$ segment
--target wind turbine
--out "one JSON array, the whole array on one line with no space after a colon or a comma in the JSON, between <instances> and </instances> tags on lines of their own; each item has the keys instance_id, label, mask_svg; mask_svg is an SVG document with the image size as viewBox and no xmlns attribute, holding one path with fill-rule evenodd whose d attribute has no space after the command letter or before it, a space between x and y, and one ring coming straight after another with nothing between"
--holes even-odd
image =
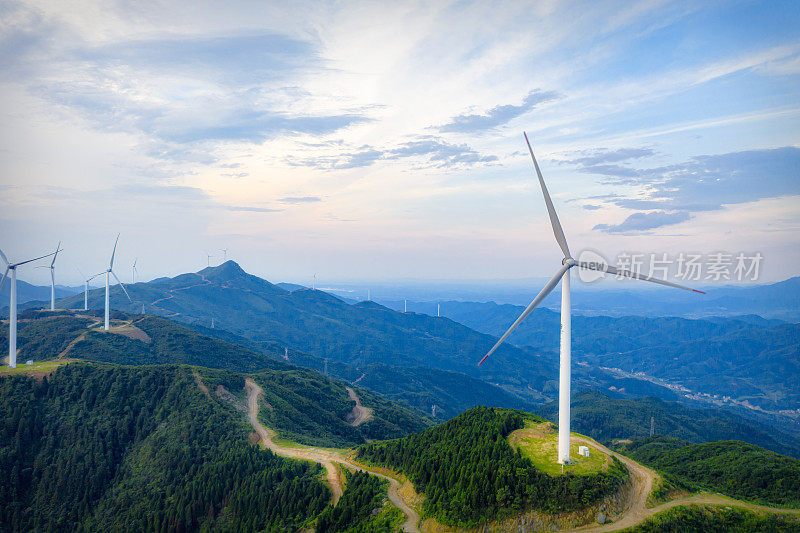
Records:
<instances>
[{"instance_id":1,"label":"wind turbine","mask_svg":"<svg viewBox=\"0 0 800 533\"><path fill-rule=\"evenodd\" d=\"M571 373L571 314L570 291L570 268L577 267L647 281L667 286L704 294L704 292L630 271L621 269L598 262L579 262L572 258L564 234L529 141L526 134L524 134L542 191L555 238L563 253L562 266L517 319L478 364L481 365L509 336L555 287L560 281L562 298L561 311L560 360L559 382L558 453L558 463L566 464L570 462L569 440L570 436L570 395Z\"/></svg>"},{"instance_id":2,"label":"wind turbine","mask_svg":"<svg viewBox=\"0 0 800 533\"><path fill-rule=\"evenodd\" d=\"M41 256L36 258L14 263L10 263L4 253L0 249L0 256L7 266L0 282L0 291L10 270L11 274L10 289L9 324L9 368L16 368L16 363L17 315L17 298L16 275L16 268L21 265L54 255L56 252Z\"/></svg>"},{"instance_id":3,"label":"wind turbine","mask_svg":"<svg viewBox=\"0 0 800 533\"><path fill-rule=\"evenodd\" d=\"M227 248L219 250L223 252L223 263L227 261Z\"/></svg>"},{"instance_id":4,"label":"wind turbine","mask_svg":"<svg viewBox=\"0 0 800 533\"><path fill-rule=\"evenodd\" d=\"M207 251L207 266L210 267L210 261L211 257L214 257L209 253Z\"/></svg>"},{"instance_id":5,"label":"wind turbine","mask_svg":"<svg viewBox=\"0 0 800 533\"><path fill-rule=\"evenodd\" d=\"M136 265L138 260L138 256L134 261L133 263L132 270L132 283L135 283L136 277L137 273L138 275L138 270L136 269Z\"/></svg>"},{"instance_id":6,"label":"wind turbine","mask_svg":"<svg viewBox=\"0 0 800 533\"><path fill-rule=\"evenodd\" d=\"M55 273L54 264L58 254L62 249L60 248L61 242L60 240L54 253L52 261L50 266L49 266L51 278L51 311L55 310Z\"/></svg>"},{"instance_id":7,"label":"wind turbine","mask_svg":"<svg viewBox=\"0 0 800 533\"><path fill-rule=\"evenodd\" d=\"M84 310L88 310L88 282L102 274L97 274L93 276L86 278L82 271L78 268L78 270L82 277L85 278L84 283L85 288L84 295Z\"/></svg>"},{"instance_id":8,"label":"wind turbine","mask_svg":"<svg viewBox=\"0 0 800 533\"><path fill-rule=\"evenodd\" d=\"M109 286L110 276L113 276L122 288L126 296L132 304L132 300L126 290L123 283L121 281L113 271L113 264L117 245L119 237L118 233L115 243L109 265L107 270L96 275L97 276L105 274L105 317L104 328L107 332L109 329Z\"/></svg>"}]
</instances>

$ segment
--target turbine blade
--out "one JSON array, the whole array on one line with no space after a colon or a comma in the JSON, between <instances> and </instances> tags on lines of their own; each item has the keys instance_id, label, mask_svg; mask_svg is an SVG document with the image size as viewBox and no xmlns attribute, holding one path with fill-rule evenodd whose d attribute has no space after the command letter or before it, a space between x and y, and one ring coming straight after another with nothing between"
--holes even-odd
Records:
<instances>
[{"instance_id":1,"label":"turbine blade","mask_svg":"<svg viewBox=\"0 0 800 533\"><path fill-rule=\"evenodd\" d=\"M24 264L39 260L40 259L48 257L54 255L55 252L48 254L32 259L31 259L14 264L15 267Z\"/></svg>"},{"instance_id":2,"label":"turbine blade","mask_svg":"<svg viewBox=\"0 0 800 533\"><path fill-rule=\"evenodd\" d=\"M667 286L703 294L707 294L705 292L667 281L636 273L628 270L624 270L601 263L593 263L579 262L578 266L586 269L604 272L611 274L655 283Z\"/></svg>"},{"instance_id":3,"label":"turbine blade","mask_svg":"<svg viewBox=\"0 0 800 533\"><path fill-rule=\"evenodd\" d=\"M3 275L2 280L0 280L0 289L1 291L4 284L6 278L10 267L7 266Z\"/></svg>"},{"instance_id":4,"label":"turbine blade","mask_svg":"<svg viewBox=\"0 0 800 533\"><path fill-rule=\"evenodd\" d=\"M113 271L110 271L111 274L117 281L122 288L125 294L128 298L132 304L132 300L126 289L124 285L121 281L116 275Z\"/></svg>"},{"instance_id":5,"label":"turbine blade","mask_svg":"<svg viewBox=\"0 0 800 533\"><path fill-rule=\"evenodd\" d=\"M530 143L525 132L524 135L542 190L555 238L566 258L571 257L563 230L554 208L551 198L547 189Z\"/></svg>"},{"instance_id":6,"label":"turbine blade","mask_svg":"<svg viewBox=\"0 0 800 533\"><path fill-rule=\"evenodd\" d=\"M62 241L59 241L56 251L53 256L53 259L51 263L51 268L55 267L54 266L55 261L57 257L57 255L62 249L60 248L61 242Z\"/></svg>"},{"instance_id":7,"label":"turbine blade","mask_svg":"<svg viewBox=\"0 0 800 533\"><path fill-rule=\"evenodd\" d=\"M111 255L109 270L113 269L113 263L116 249L118 242L118 241L120 234L118 233L112 253L112 257Z\"/></svg>"},{"instance_id":8,"label":"turbine blade","mask_svg":"<svg viewBox=\"0 0 800 533\"><path fill-rule=\"evenodd\" d=\"M4 253L0 249L0 258L5 262L7 266L10 265L10 264L7 258Z\"/></svg>"},{"instance_id":9,"label":"turbine blade","mask_svg":"<svg viewBox=\"0 0 800 533\"><path fill-rule=\"evenodd\" d=\"M83 273L80 268L76 267L76 268L81 276L82 277L85 279L86 279L86 277Z\"/></svg>"},{"instance_id":10,"label":"turbine blade","mask_svg":"<svg viewBox=\"0 0 800 533\"><path fill-rule=\"evenodd\" d=\"M510 327L478 364L479 367L508 337L519 325L539 304L546 296L550 294L566 271L570 268L570 265L564 265L545 286L536 297L528 306L514 323Z\"/></svg>"}]
</instances>

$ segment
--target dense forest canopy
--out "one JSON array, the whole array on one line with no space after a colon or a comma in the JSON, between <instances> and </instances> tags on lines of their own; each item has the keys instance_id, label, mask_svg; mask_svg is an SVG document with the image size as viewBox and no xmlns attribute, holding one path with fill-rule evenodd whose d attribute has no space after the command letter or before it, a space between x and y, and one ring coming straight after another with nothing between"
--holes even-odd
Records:
<instances>
[{"instance_id":1,"label":"dense forest canopy","mask_svg":"<svg viewBox=\"0 0 800 533\"><path fill-rule=\"evenodd\" d=\"M425 492L424 510L444 523L469 527L508 514L519 512L531 507L548 512L562 512L583 508L616 491L628 476L627 471L617 460L609 471L589 476L567 475L552 477L537 470L531 462L510 446L506 436L524 426L523 413L510 410L479 407L470 410L441 425L401 439L366 445L358 448L358 457L362 460L399 470L410 478L418 492Z\"/></svg>"},{"instance_id":2,"label":"dense forest canopy","mask_svg":"<svg viewBox=\"0 0 800 533\"><path fill-rule=\"evenodd\" d=\"M627 454L635 460L665 473L670 478L692 490L703 489L722 493L738 499L753 501L769 505L800 507L800 460L787 457L753 445L738 441L720 441L697 444L691 444L673 439L655 437L635 442L628 447Z\"/></svg>"},{"instance_id":3,"label":"dense forest canopy","mask_svg":"<svg viewBox=\"0 0 800 533\"><path fill-rule=\"evenodd\" d=\"M103 367L80 363L61 367L40 384L24 376L0 377L0 407L5 415L0 420L0 471L7 473L0 480L0 528L4 531L106 531L139 530L160 531L293 529L325 508L331 494L320 480L320 465L285 460L248 443L249 429L242 416L231 407L202 393L188 368L173 366L149 367Z\"/></svg>"}]
</instances>

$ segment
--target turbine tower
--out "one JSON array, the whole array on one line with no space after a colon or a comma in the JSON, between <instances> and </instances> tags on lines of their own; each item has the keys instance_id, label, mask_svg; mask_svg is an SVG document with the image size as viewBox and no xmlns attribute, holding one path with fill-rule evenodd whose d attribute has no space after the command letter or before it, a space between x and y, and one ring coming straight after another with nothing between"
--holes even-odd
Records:
<instances>
[{"instance_id":1,"label":"turbine tower","mask_svg":"<svg viewBox=\"0 0 800 533\"><path fill-rule=\"evenodd\" d=\"M57 248L53 255L53 258L49 267L50 271L51 279L51 304L50 309L51 311L55 310L55 273L54 264L58 253L63 250L60 247L61 241L58 242Z\"/></svg>"},{"instance_id":2,"label":"turbine tower","mask_svg":"<svg viewBox=\"0 0 800 533\"><path fill-rule=\"evenodd\" d=\"M519 325L550 293L560 281L562 298L561 309L560 364L559 382L558 453L558 462L567 465L570 461L570 395L571 373L571 314L570 291L570 269L575 267L607 273L619 276L642 280L699 293L706 294L701 291L682 286L674 283L646 276L632 271L624 270L598 262L579 262L572 258L564 234L526 133L525 138L541 188L555 238L563 253L562 266L517 319L478 364L481 365L509 336Z\"/></svg>"},{"instance_id":3,"label":"turbine tower","mask_svg":"<svg viewBox=\"0 0 800 533\"><path fill-rule=\"evenodd\" d=\"M88 282L95 278L101 274L97 274L93 276L87 278L79 268L78 269L79 272L84 279L84 284L85 288L84 293L84 310L88 310Z\"/></svg>"},{"instance_id":4,"label":"turbine tower","mask_svg":"<svg viewBox=\"0 0 800 533\"><path fill-rule=\"evenodd\" d=\"M223 263L227 261L227 248L219 250L223 252Z\"/></svg>"},{"instance_id":5,"label":"turbine tower","mask_svg":"<svg viewBox=\"0 0 800 533\"><path fill-rule=\"evenodd\" d=\"M109 312L110 308L109 301L109 288L110 276L113 276L122 288L126 296L132 304L132 300L126 290L123 283L121 281L113 271L113 264L117 245L119 237L118 233L114 246L108 269L96 275L97 276L105 274L105 316L104 327L105 331L109 331Z\"/></svg>"},{"instance_id":6,"label":"turbine tower","mask_svg":"<svg viewBox=\"0 0 800 533\"><path fill-rule=\"evenodd\" d=\"M9 331L9 368L16 368L16 355L17 323L17 298L16 275L16 268L21 265L54 255L56 252L41 256L36 258L14 263L10 263L4 253L0 249L0 257L7 266L0 282L0 291L10 270L10 279Z\"/></svg>"}]
</instances>

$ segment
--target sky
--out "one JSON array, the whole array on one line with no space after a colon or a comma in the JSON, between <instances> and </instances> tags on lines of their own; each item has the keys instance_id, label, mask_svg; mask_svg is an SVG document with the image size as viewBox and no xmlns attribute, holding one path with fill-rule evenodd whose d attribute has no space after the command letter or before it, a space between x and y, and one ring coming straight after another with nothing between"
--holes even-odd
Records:
<instances>
[{"instance_id":1,"label":"sky","mask_svg":"<svg viewBox=\"0 0 800 533\"><path fill-rule=\"evenodd\" d=\"M365 2L6 1L0 6L0 247L12 261L46 253L63 241L57 265L58 283L73 284L106 267L117 232L120 236L115 269L128 282L134 258L142 280L177 274L234 258L248 271L274 281L344 280L550 278L561 260L522 133L529 135L574 256L589 247L613 261L622 253L763 254L759 281L778 281L800 273L800 3L786 2L711 1ZM48 271L27 266L19 278L45 284Z\"/></svg>"}]
</instances>

